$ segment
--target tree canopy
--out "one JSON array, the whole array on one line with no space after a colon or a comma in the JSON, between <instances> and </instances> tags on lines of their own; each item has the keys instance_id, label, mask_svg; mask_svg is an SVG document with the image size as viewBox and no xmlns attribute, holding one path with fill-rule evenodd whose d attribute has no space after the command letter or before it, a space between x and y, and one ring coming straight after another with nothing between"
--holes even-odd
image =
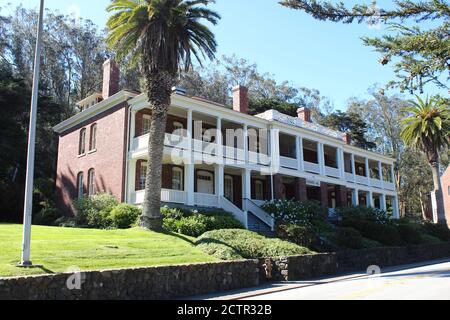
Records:
<instances>
[{"instance_id":1,"label":"tree canopy","mask_svg":"<svg viewBox=\"0 0 450 320\"><path fill-rule=\"evenodd\" d=\"M426 84L431 84L443 89L450 89L447 82L450 65L450 42L448 36L450 29L449 19L450 15L450 6L446 0L432 0L424 1L398 0L394 1L393 8L389 9L378 8L375 0L371 5L363 4L356 4L351 9L342 2L336 3L329 1L305 0L284 0L279 2L284 6L306 12L317 20L347 23L357 22L361 23L366 22L371 25L383 22L387 24L389 33L379 38L363 37L363 44L372 47L381 54L380 63L384 65L392 63L397 78L387 84L388 88L398 88L402 91L408 91L413 92L418 91L422 93ZM426 30L420 25L426 20L434 23ZM413 25L407 25L406 21Z\"/></svg>"}]
</instances>

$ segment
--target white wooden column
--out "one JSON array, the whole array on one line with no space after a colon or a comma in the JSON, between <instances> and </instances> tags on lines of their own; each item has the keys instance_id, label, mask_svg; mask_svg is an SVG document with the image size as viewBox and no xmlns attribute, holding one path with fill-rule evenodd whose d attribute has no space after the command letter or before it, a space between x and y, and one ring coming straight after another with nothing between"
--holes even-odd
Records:
<instances>
[{"instance_id":1,"label":"white wooden column","mask_svg":"<svg viewBox=\"0 0 450 320\"><path fill-rule=\"evenodd\" d=\"M251 199L251 170L249 169L243 169L242 172L242 188L243 206L243 210L247 212L246 199Z\"/></svg>"},{"instance_id":2,"label":"white wooden column","mask_svg":"<svg viewBox=\"0 0 450 320\"><path fill-rule=\"evenodd\" d=\"M383 181L383 177L382 164L380 160L378 163L379 177L380 181L384 182Z\"/></svg>"},{"instance_id":3,"label":"white wooden column","mask_svg":"<svg viewBox=\"0 0 450 320\"><path fill-rule=\"evenodd\" d=\"M279 131L280 130L271 128L270 131L270 145L269 150L271 159L270 170L270 174L273 175L278 173L280 168L280 158L279 137Z\"/></svg>"},{"instance_id":4,"label":"white wooden column","mask_svg":"<svg viewBox=\"0 0 450 320\"><path fill-rule=\"evenodd\" d=\"M386 196L385 194L381 194L380 197L380 209L384 211L387 211Z\"/></svg>"},{"instance_id":5,"label":"white wooden column","mask_svg":"<svg viewBox=\"0 0 450 320\"><path fill-rule=\"evenodd\" d=\"M345 175L345 161L344 152L342 148L338 148L337 151L338 165L340 173L340 176L341 180L345 181L346 180Z\"/></svg>"},{"instance_id":6,"label":"white wooden column","mask_svg":"<svg viewBox=\"0 0 450 320\"><path fill-rule=\"evenodd\" d=\"M396 196L395 195L392 199L393 212L393 216L395 219L399 219L400 217L399 205L398 201L398 197Z\"/></svg>"},{"instance_id":7,"label":"white wooden column","mask_svg":"<svg viewBox=\"0 0 450 320\"><path fill-rule=\"evenodd\" d=\"M223 163L223 144L222 125L222 120L219 116L216 121L216 146L217 150L216 154L219 159L218 159L222 165Z\"/></svg>"},{"instance_id":8,"label":"white wooden column","mask_svg":"<svg viewBox=\"0 0 450 320\"><path fill-rule=\"evenodd\" d=\"M373 194L370 190L368 193L367 191L367 207L372 207L372 208L374 207Z\"/></svg>"},{"instance_id":9,"label":"white wooden column","mask_svg":"<svg viewBox=\"0 0 450 320\"><path fill-rule=\"evenodd\" d=\"M248 131L248 125L246 124L244 124L243 129L243 145L245 160L246 165L249 161L249 148Z\"/></svg>"},{"instance_id":10,"label":"white wooden column","mask_svg":"<svg viewBox=\"0 0 450 320\"><path fill-rule=\"evenodd\" d=\"M135 193L136 187L136 168L137 160L135 159L130 159L129 158L128 163L127 185L127 186L125 202L129 204L135 204L133 195Z\"/></svg>"},{"instance_id":11,"label":"white wooden column","mask_svg":"<svg viewBox=\"0 0 450 320\"><path fill-rule=\"evenodd\" d=\"M130 135L129 140L131 145L130 149L132 148L132 144L134 139L136 136L136 111L132 110L131 111L130 128Z\"/></svg>"},{"instance_id":12,"label":"white wooden column","mask_svg":"<svg viewBox=\"0 0 450 320\"><path fill-rule=\"evenodd\" d=\"M356 167L355 160L355 156L352 152L352 168L353 178L353 182L356 183Z\"/></svg>"},{"instance_id":13,"label":"white wooden column","mask_svg":"<svg viewBox=\"0 0 450 320\"><path fill-rule=\"evenodd\" d=\"M396 181L395 176L394 165L389 166L391 167L391 179L393 180L389 182L392 182L394 185L395 191L397 188L397 184L394 182Z\"/></svg>"},{"instance_id":14,"label":"white wooden column","mask_svg":"<svg viewBox=\"0 0 450 320\"><path fill-rule=\"evenodd\" d=\"M318 142L318 159L319 165L320 175L325 175L325 162L324 151L324 147L323 143Z\"/></svg>"},{"instance_id":15,"label":"white wooden column","mask_svg":"<svg viewBox=\"0 0 450 320\"><path fill-rule=\"evenodd\" d=\"M358 189L354 189L353 192L352 197L353 195L353 205L355 206L359 206L359 191Z\"/></svg>"},{"instance_id":16,"label":"white wooden column","mask_svg":"<svg viewBox=\"0 0 450 320\"><path fill-rule=\"evenodd\" d=\"M220 164L216 164L214 168L215 170L215 192L218 197L219 205L221 208L221 200L223 196L224 198L224 166Z\"/></svg>"},{"instance_id":17,"label":"white wooden column","mask_svg":"<svg viewBox=\"0 0 450 320\"><path fill-rule=\"evenodd\" d=\"M303 145L303 141L302 137L298 136L296 138L296 151L297 163L297 167L300 171L304 171L304 164Z\"/></svg>"},{"instance_id":18,"label":"white wooden column","mask_svg":"<svg viewBox=\"0 0 450 320\"><path fill-rule=\"evenodd\" d=\"M191 206L195 205L194 189L195 183L194 185L195 173L195 168L194 163L188 163L184 165L186 166L184 171L185 175L184 179L185 183L186 201L186 205Z\"/></svg>"},{"instance_id":19,"label":"white wooden column","mask_svg":"<svg viewBox=\"0 0 450 320\"><path fill-rule=\"evenodd\" d=\"M365 166L366 176L368 179L368 185L371 186L371 179L370 172L369 163L369 159L367 158L365 158Z\"/></svg>"}]
</instances>

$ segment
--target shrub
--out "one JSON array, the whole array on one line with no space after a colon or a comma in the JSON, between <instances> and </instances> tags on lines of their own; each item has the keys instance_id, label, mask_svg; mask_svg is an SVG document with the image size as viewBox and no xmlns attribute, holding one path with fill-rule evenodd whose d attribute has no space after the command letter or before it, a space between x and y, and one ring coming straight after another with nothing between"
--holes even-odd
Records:
<instances>
[{"instance_id":1,"label":"shrub","mask_svg":"<svg viewBox=\"0 0 450 320\"><path fill-rule=\"evenodd\" d=\"M384 246L380 243L380 242L363 237L362 240L361 245L362 245L361 249L368 249L380 247Z\"/></svg>"},{"instance_id":2,"label":"shrub","mask_svg":"<svg viewBox=\"0 0 450 320\"><path fill-rule=\"evenodd\" d=\"M383 224L391 224L392 222L391 216L386 212L382 210L370 207L362 206L351 207L341 207L336 209L336 214L343 220L341 221L348 220L369 221L374 223Z\"/></svg>"},{"instance_id":3,"label":"shrub","mask_svg":"<svg viewBox=\"0 0 450 320\"><path fill-rule=\"evenodd\" d=\"M118 202L112 195L108 194L99 194L88 197L84 197L78 200L74 201L73 205L76 211L78 224L84 226L91 228L108 228L112 226L112 222L109 215L113 208L117 206Z\"/></svg>"},{"instance_id":4,"label":"shrub","mask_svg":"<svg viewBox=\"0 0 450 320\"><path fill-rule=\"evenodd\" d=\"M280 239L268 238L251 231L240 229L229 229L227 230L217 230L204 233L203 235L196 239L195 243L197 247L205 252L218 258L225 260L246 258L247 259L253 258L276 257L309 254L313 252L308 249Z\"/></svg>"},{"instance_id":5,"label":"shrub","mask_svg":"<svg viewBox=\"0 0 450 320\"><path fill-rule=\"evenodd\" d=\"M363 243L362 241L363 237L359 231L353 228L346 227L340 227L342 228L337 228L335 233L333 237L332 236L334 243L335 243L341 247L343 247L353 249L359 249L363 247Z\"/></svg>"},{"instance_id":6,"label":"shrub","mask_svg":"<svg viewBox=\"0 0 450 320\"><path fill-rule=\"evenodd\" d=\"M135 206L127 204L118 204L110 213L109 218L111 222L111 226L115 228L121 229L125 229L130 228L136 223L139 217L142 213L142 210Z\"/></svg>"},{"instance_id":7,"label":"shrub","mask_svg":"<svg viewBox=\"0 0 450 320\"><path fill-rule=\"evenodd\" d=\"M60 216L57 209L52 206L49 202L43 202L42 204L41 202L42 208L37 214L33 215L33 224L40 225L44 225L51 226L55 224L55 222Z\"/></svg>"},{"instance_id":8,"label":"shrub","mask_svg":"<svg viewBox=\"0 0 450 320\"><path fill-rule=\"evenodd\" d=\"M167 231L175 232L183 234L188 236L197 237L207 231L207 226L206 217L202 215L195 215L197 216L186 217L179 220L172 218L168 218L163 220L163 228Z\"/></svg>"},{"instance_id":9,"label":"shrub","mask_svg":"<svg viewBox=\"0 0 450 320\"><path fill-rule=\"evenodd\" d=\"M276 237L296 244L305 247L310 248L318 244L320 241L313 230L309 227L290 224L279 224L276 229Z\"/></svg>"},{"instance_id":10,"label":"shrub","mask_svg":"<svg viewBox=\"0 0 450 320\"><path fill-rule=\"evenodd\" d=\"M386 225L368 222L364 227L363 230L359 230L362 234L364 236L368 238L379 242L382 244L389 246L397 246L403 244L400 234L396 227L391 225Z\"/></svg>"},{"instance_id":11,"label":"shrub","mask_svg":"<svg viewBox=\"0 0 450 320\"><path fill-rule=\"evenodd\" d=\"M423 243L426 244L438 244L443 243L441 242L443 241L438 238L428 234L424 234L422 235Z\"/></svg>"},{"instance_id":12,"label":"shrub","mask_svg":"<svg viewBox=\"0 0 450 320\"><path fill-rule=\"evenodd\" d=\"M412 223L404 222L402 223L398 223L397 228L402 240L407 243L409 244L413 244L417 245L422 243L424 242L422 236L420 229L420 225L415 225Z\"/></svg>"},{"instance_id":13,"label":"shrub","mask_svg":"<svg viewBox=\"0 0 450 320\"><path fill-rule=\"evenodd\" d=\"M221 211L206 213L198 213L197 211L185 212L178 209L173 209L165 208L162 210L163 218L163 227L166 231L179 233L193 237L197 237L208 231L224 229L236 229L243 228L242 224L234 218L231 214Z\"/></svg>"},{"instance_id":14,"label":"shrub","mask_svg":"<svg viewBox=\"0 0 450 320\"><path fill-rule=\"evenodd\" d=\"M277 223L285 223L299 225L311 226L312 221L319 219L322 215L323 209L318 202L314 201L310 201L300 202L292 200L276 200L266 203L262 208L273 217Z\"/></svg>"},{"instance_id":15,"label":"shrub","mask_svg":"<svg viewBox=\"0 0 450 320\"><path fill-rule=\"evenodd\" d=\"M165 206L161 208L161 216L162 214L163 218L167 218L180 219L186 216L186 212L182 211L181 209L175 208L170 208L166 206Z\"/></svg>"},{"instance_id":16,"label":"shrub","mask_svg":"<svg viewBox=\"0 0 450 320\"><path fill-rule=\"evenodd\" d=\"M445 225L440 224L436 224L429 222L427 222L423 224L424 231L428 234L443 241L449 241L450 239L450 232L449 228Z\"/></svg>"}]
</instances>

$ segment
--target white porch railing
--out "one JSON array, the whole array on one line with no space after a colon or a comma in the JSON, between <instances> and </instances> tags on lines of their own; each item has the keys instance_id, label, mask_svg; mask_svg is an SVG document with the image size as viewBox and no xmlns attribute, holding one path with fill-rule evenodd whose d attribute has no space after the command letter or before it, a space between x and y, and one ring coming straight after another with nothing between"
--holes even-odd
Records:
<instances>
[{"instance_id":1,"label":"white porch railing","mask_svg":"<svg viewBox=\"0 0 450 320\"><path fill-rule=\"evenodd\" d=\"M288 157L280 156L280 163L282 167L293 169L298 169L298 163L297 159Z\"/></svg>"},{"instance_id":2,"label":"white porch railing","mask_svg":"<svg viewBox=\"0 0 450 320\"><path fill-rule=\"evenodd\" d=\"M189 145L189 138L178 135L170 134L166 133L165 136L164 144L165 146L174 147L181 149L188 149ZM140 136L133 139L132 142L131 148L135 151L140 150L146 150L148 146L149 136L149 134L145 134L147 135Z\"/></svg>"},{"instance_id":3,"label":"white porch railing","mask_svg":"<svg viewBox=\"0 0 450 320\"><path fill-rule=\"evenodd\" d=\"M270 163L271 157L265 154L253 152L249 151L249 162L250 164L269 165Z\"/></svg>"},{"instance_id":4,"label":"white porch railing","mask_svg":"<svg viewBox=\"0 0 450 320\"><path fill-rule=\"evenodd\" d=\"M305 161L304 164L304 170L308 172L315 173L319 174L320 173L320 169L319 164L312 163Z\"/></svg>"},{"instance_id":5,"label":"white porch railing","mask_svg":"<svg viewBox=\"0 0 450 320\"><path fill-rule=\"evenodd\" d=\"M337 168L336 168L325 166L325 175L328 176L338 178L340 177L340 170Z\"/></svg>"},{"instance_id":6,"label":"white porch railing","mask_svg":"<svg viewBox=\"0 0 450 320\"><path fill-rule=\"evenodd\" d=\"M271 216L267 213L251 200L249 199L245 199L246 207L247 211L251 212L253 214L270 227L272 231L274 231L275 225L275 221L272 216Z\"/></svg>"},{"instance_id":7,"label":"white porch railing","mask_svg":"<svg viewBox=\"0 0 450 320\"><path fill-rule=\"evenodd\" d=\"M351 182L355 181L354 180L354 175L351 173L346 172L345 175L346 181Z\"/></svg>"},{"instance_id":8,"label":"white porch railing","mask_svg":"<svg viewBox=\"0 0 450 320\"><path fill-rule=\"evenodd\" d=\"M267 202L264 200L258 200L252 199L251 201L255 202L254 203L260 207L261 207Z\"/></svg>"},{"instance_id":9,"label":"white porch railing","mask_svg":"<svg viewBox=\"0 0 450 320\"><path fill-rule=\"evenodd\" d=\"M161 201L164 202L177 203L184 204L186 201L186 192L182 191L163 189L161 191Z\"/></svg>"},{"instance_id":10,"label":"white porch railing","mask_svg":"<svg viewBox=\"0 0 450 320\"><path fill-rule=\"evenodd\" d=\"M384 189L390 190L391 191L395 191L395 184L391 182L388 182L384 181L383 184Z\"/></svg>"},{"instance_id":11,"label":"white porch railing","mask_svg":"<svg viewBox=\"0 0 450 320\"><path fill-rule=\"evenodd\" d=\"M166 189L162 189L161 192L161 200L162 202L166 202L184 204L186 201L186 192L182 191L172 190ZM136 204L141 204L144 202L144 198L145 192L144 190L140 190L132 193L131 203Z\"/></svg>"},{"instance_id":12,"label":"white porch railing","mask_svg":"<svg viewBox=\"0 0 450 320\"><path fill-rule=\"evenodd\" d=\"M245 153L243 149L240 149L227 146L224 146L223 155L225 158L237 160L241 161L245 161Z\"/></svg>"},{"instance_id":13,"label":"white porch railing","mask_svg":"<svg viewBox=\"0 0 450 320\"><path fill-rule=\"evenodd\" d=\"M378 188L382 188L382 181L378 179L375 179L371 178L371 186L374 187Z\"/></svg>"},{"instance_id":14,"label":"white porch railing","mask_svg":"<svg viewBox=\"0 0 450 320\"><path fill-rule=\"evenodd\" d=\"M356 183L358 184L367 185L369 184L369 180L368 178L364 176L357 175L355 176L356 178Z\"/></svg>"},{"instance_id":15,"label":"white porch railing","mask_svg":"<svg viewBox=\"0 0 450 320\"><path fill-rule=\"evenodd\" d=\"M227 199L225 197L221 197L220 201L222 209L227 212L228 212L232 213L235 218L243 224L246 228L248 227L247 222L247 218L244 212Z\"/></svg>"},{"instance_id":16,"label":"white porch railing","mask_svg":"<svg viewBox=\"0 0 450 320\"><path fill-rule=\"evenodd\" d=\"M195 193L194 196L194 201L195 205L202 207L219 207L219 199L217 195L211 194Z\"/></svg>"}]
</instances>

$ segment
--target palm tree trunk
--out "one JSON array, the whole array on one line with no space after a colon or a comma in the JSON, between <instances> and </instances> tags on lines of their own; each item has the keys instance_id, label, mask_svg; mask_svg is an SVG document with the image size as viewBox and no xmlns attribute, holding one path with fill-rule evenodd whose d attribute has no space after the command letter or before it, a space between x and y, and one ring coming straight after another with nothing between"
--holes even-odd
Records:
<instances>
[{"instance_id":1,"label":"palm tree trunk","mask_svg":"<svg viewBox=\"0 0 450 320\"><path fill-rule=\"evenodd\" d=\"M162 217L160 212L161 204L162 165L167 116L171 101L171 90L173 81L173 77L169 74L164 72L160 72L147 77L147 91L148 99L152 109L151 124L148 147L148 163L143 206L143 214L141 218L141 227L156 231L162 231Z\"/></svg>"},{"instance_id":2,"label":"palm tree trunk","mask_svg":"<svg viewBox=\"0 0 450 320\"><path fill-rule=\"evenodd\" d=\"M433 176L434 190L436 202L436 207L438 219L438 223L441 224L447 225L444 209L444 205L442 188L441 183L439 169L439 162L431 162L430 164Z\"/></svg>"}]
</instances>

